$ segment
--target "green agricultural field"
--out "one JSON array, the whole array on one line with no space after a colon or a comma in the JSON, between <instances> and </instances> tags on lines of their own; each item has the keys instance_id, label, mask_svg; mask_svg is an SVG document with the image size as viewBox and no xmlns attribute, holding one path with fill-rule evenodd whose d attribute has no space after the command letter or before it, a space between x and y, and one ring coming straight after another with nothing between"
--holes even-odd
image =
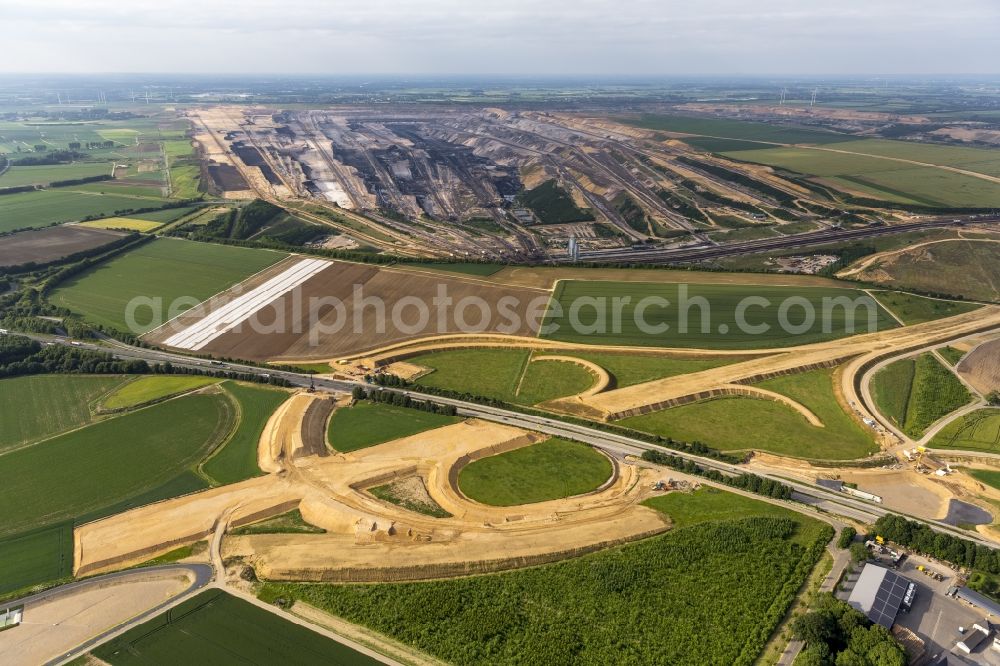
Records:
<instances>
[{"instance_id":1,"label":"green agricultural field","mask_svg":"<svg viewBox=\"0 0 1000 666\"><path fill-rule=\"evenodd\" d=\"M943 169L873 156L874 152L867 154L835 152L820 149L783 147L729 152L724 154L734 159L777 167L803 174L828 179L842 189L858 190L867 195L891 201L932 206L968 206L989 207L1000 199L1000 184ZM845 146L858 145L854 142L833 145L833 150L846 150Z\"/></svg>"},{"instance_id":2,"label":"green agricultural field","mask_svg":"<svg viewBox=\"0 0 1000 666\"><path fill-rule=\"evenodd\" d=\"M269 611L219 590L207 590L96 648L91 654L112 666L128 666L134 664L171 666L178 663L226 665L247 664L280 664L288 666L319 664L335 664L339 666L377 666L380 662Z\"/></svg>"},{"instance_id":3,"label":"green agricultural field","mask_svg":"<svg viewBox=\"0 0 1000 666\"><path fill-rule=\"evenodd\" d=\"M120 210L141 208L158 205L163 202L144 198L109 195L92 194L62 189L56 189L0 196L0 233L25 228L38 228L61 222L76 221L88 216L110 216Z\"/></svg>"},{"instance_id":4,"label":"green agricultural field","mask_svg":"<svg viewBox=\"0 0 1000 666\"><path fill-rule=\"evenodd\" d=\"M0 456L0 478L5 479L5 499L0 515L0 534L11 534L28 528L79 517L90 512L97 512L167 484L192 467L213 449L230 429L234 415L226 399L220 395L191 395L96 423L33 446Z\"/></svg>"},{"instance_id":5,"label":"green agricultural field","mask_svg":"<svg viewBox=\"0 0 1000 666\"><path fill-rule=\"evenodd\" d=\"M203 194L199 191L200 181L200 168L195 164L181 164L176 166L171 166L169 172L170 176L171 196L181 199L190 199L197 198Z\"/></svg>"},{"instance_id":6,"label":"green agricultural field","mask_svg":"<svg viewBox=\"0 0 1000 666\"><path fill-rule=\"evenodd\" d=\"M137 297L161 299L163 322L178 313L170 313L171 304L177 303L182 311L233 285L286 257L284 252L216 245L176 239L157 239L136 249L116 257L68 281L54 291L49 298L54 304L82 315L89 321L124 331L130 330L126 320L126 309L130 301ZM136 310L137 333L145 333L162 322L145 307Z\"/></svg>"},{"instance_id":7,"label":"green agricultural field","mask_svg":"<svg viewBox=\"0 0 1000 666\"><path fill-rule=\"evenodd\" d=\"M73 567L73 526L71 521L25 532L0 540L0 562L3 562L3 575L0 579L0 597L27 587L71 577Z\"/></svg>"},{"instance_id":8,"label":"green agricultural field","mask_svg":"<svg viewBox=\"0 0 1000 666\"><path fill-rule=\"evenodd\" d=\"M906 421L907 411L916 371L916 363L914 359L910 358L893 362L877 372L871 379L871 391L875 405L881 414L894 422L897 427L903 427Z\"/></svg>"},{"instance_id":9,"label":"green agricultural field","mask_svg":"<svg viewBox=\"0 0 1000 666\"><path fill-rule=\"evenodd\" d=\"M139 377L122 386L110 394L103 400L101 407L106 410L121 410L193 390L217 383L221 380L211 377L192 375L155 375L150 376Z\"/></svg>"},{"instance_id":10,"label":"green agricultural field","mask_svg":"<svg viewBox=\"0 0 1000 666\"><path fill-rule=\"evenodd\" d=\"M966 354L966 352L949 346L938 349L938 351L951 366L956 366Z\"/></svg>"},{"instance_id":11,"label":"green agricultural field","mask_svg":"<svg viewBox=\"0 0 1000 666\"><path fill-rule=\"evenodd\" d=\"M918 290L930 293L944 293L967 299L1000 302L1000 242L951 240L925 245L893 256L891 261L881 262L873 266L874 270L861 272L860 278L869 281L875 281L887 287Z\"/></svg>"},{"instance_id":12,"label":"green agricultural field","mask_svg":"<svg viewBox=\"0 0 1000 666\"><path fill-rule=\"evenodd\" d=\"M89 423L92 417L90 405L124 381L122 377L98 376L37 375L0 380L0 448L0 452Z\"/></svg>"},{"instance_id":13,"label":"green agricultural field","mask_svg":"<svg viewBox=\"0 0 1000 666\"><path fill-rule=\"evenodd\" d=\"M805 144L827 144L853 140L853 136L825 131L793 126L787 126L764 123L723 119L674 115L646 114L637 119L621 119L625 122L648 129L723 138L772 143Z\"/></svg>"},{"instance_id":14,"label":"green agricultural field","mask_svg":"<svg viewBox=\"0 0 1000 666\"><path fill-rule=\"evenodd\" d=\"M872 292L880 304L894 314L906 325L912 325L958 315L977 309L982 306L978 304L928 298L900 292L882 291Z\"/></svg>"},{"instance_id":15,"label":"green agricultural field","mask_svg":"<svg viewBox=\"0 0 1000 666\"><path fill-rule=\"evenodd\" d=\"M835 149L876 156L881 156L936 165L954 166L961 169L995 176L1000 175L1000 151L980 148L957 146L948 146L914 142L879 139L865 139L857 141L851 141L837 145Z\"/></svg>"},{"instance_id":16,"label":"green agricultural field","mask_svg":"<svg viewBox=\"0 0 1000 666\"><path fill-rule=\"evenodd\" d=\"M473 349L436 352L409 358L409 362L432 368L433 372L417 379L416 384L487 397L522 405L533 405L547 400L578 394L593 385L594 377L589 371L568 362L540 361L527 362L530 354L527 350L511 350ZM686 374L746 360L752 357L738 356L712 357L670 357L600 352L583 352L571 351L557 354L591 361L608 371L615 387L624 387L666 377ZM541 357L547 352L535 352Z\"/></svg>"},{"instance_id":17,"label":"green agricultural field","mask_svg":"<svg viewBox=\"0 0 1000 666\"><path fill-rule=\"evenodd\" d=\"M928 427L945 416L969 403L973 397L959 379L932 354L926 353L915 358L897 361L875 374L872 380L873 397L879 410L909 436L916 438L922 437ZM904 391L909 374L912 365L912 378L909 391Z\"/></svg>"},{"instance_id":18,"label":"green agricultural field","mask_svg":"<svg viewBox=\"0 0 1000 666\"><path fill-rule=\"evenodd\" d=\"M731 397L708 400L623 419L617 423L628 427L684 441L699 441L723 451L759 450L798 458L840 460L861 458L878 451L871 435L839 406L834 392L833 371L821 369L773 379L757 384L762 388L783 394L799 402L812 411L825 426L821 428L813 426L801 414L778 402L753 398Z\"/></svg>"},{"instance_id":19,"label":"green agricultural field","mask_svg":"<svg viewBox=\"0 0 1000 666\"><path fill-rule=\"evenodd\" d=\"M670 516L674 528L682 528L705 523L761 517L776 518L794 518L815 529L822 525L784 507L712 487L704 486L690 493L669 493L648 499L644 504ZM804 530L795 536L797 541L803 545L807 544L812 535L812 530Z\"/></svg>"},{"instance_id":20,"label":"green agricultural field","mask_svg":"<svg viewBox=\"0 0 1000 666\"><path fill-rule=\"evenodd\" d=\"M507 402L529 406L557 398L578 394L593 386L596 380L595 375L583 367L569 362L548 361L544 360L530 361L532 353L528 350L490 349L471 349L428 353L407 360L412 363L432 368L433 372L417 379L416 384L491 398Z\"/></svg>"},{"instance_id":21,"label":"green agricultural field","mask_svg":"<svg viewBox=\"0 0 1000 666\"><path fill-rule=\"evenodd\" d=\"M14 166L10 168L0 176L0 189L10 187L18 187L28 185L47 185L52 182L66 180L84 178L108 174L111 172L111 163L93 162L78 162L73 164L42 166Z\"/></svg>"},{"instance_id":22,"label":"green agricultural field","mask_svg":"<svg viewBox=\"0 0 1000 666\"><path fill-rule=\"evenodd\" d=\"M570 280L558 282L544 326L551 328L543 337L561 341L593 344L726 349L747 349L797 346L877 330L891 329L897 325L890 315L868 295L856 290L816 287L801 288L739 285L600 282ZM745 305L746 326L743 331L736 320L741 303ZM780 323L783 303L789 304L786 314L789 330L784 330ZM685 303L691 306L687 310L687 331L680 325ZM615 298L630 298L617 308ZM643 321L652 329L643 332L639 324ZM847 306L826 307L839 302L846 302ZM616 326L616 313L620 309L620 326ZM703 298L708 307L697 306ZM758 301L744 301L752 297ZM644 312L639 309L648 304Z\"/></svg>"},{"instance_id":23,"label":"green agricultural field","mask_svg":"<svg viewBox=\"0 0 1000 666\"><path fill-rule=\"evenodd\" d=\"M579 394L593 386L598 378L594 374L582 366L571 362L536 360L529 363L525 370L513 400L517 404L534 405L557 398Z\"/></svg>"},{"instance_id":24,"label":"green agricultural field","mask_svg":"<svg viewBox=\"0 0 1000 666\"><path fill-rule=\"evenodd\" d=\"M328 442L336 451L349 452L459 422L460 418L381 403L362 401L351 407L340 408L335 411L329 423Z\"/></svg>"},{"instance_id":25,"label":"green agricultural field","mask_svg":"<svg viewBox=\"0 0 1000 666\"><path fill-rule=\"evenodd\" d=\"M196 206L171 208L144 213L135 214L129 216L130 218L139 219L163 223L167 223L172 222L200 208Z\"/></svg>"},{"instance_id":26,"label":"green agricultural field","mask_svg":"<svg viewBox=\"0 0 1000 666\"><path fill-rule=\"evenodd\" d=\"M235 399L239 409L239 422L236 429L220 449L202 465L203 472L220 484L235 483L261 474L257 461L257 449L261 434L270 416L290 396L287 392L276 389L227 381L222 387Z\"/></svg>"},{"instance_id":27,"label":"green agricultural field","mask_svg":"<svg viewBox=\"0 0 1000 666\"><path fill-rule=\"evenodd\" d=\"M469 349L430 353L408 358L408 362L434 369L431 373L416 380L417 385L444 389L507 401L513 399L531 353L527 350L493 349Z\"/></svg>"},{"instance_id":28,"label":"green agricultural field","mask_svg":"<svg viewBox=\"0 0 1000 666\"><path fill-rule=\"evenodd\" d=\"M981 409L966 415L950 423L935 436L928 445L933 448L981 451L1000 453L1000 409Z\"/></svg>"},{"instance_id":29,"label":"green agricultural field","mask_svg":"<svg viewBox=\"0 0 1000 666\"><path fill-rule=\"evenodd\" d=\"M444 661L469 666L511 666L515 664L719 664L745 666L755 662L833 534L830 527L794 512L723 492L704 489L693 494L675 494L678 503L664 502L664 510L678 509L678 528L656 537L553 564L501 573L427 582L364 585L264 584L259 592L262 600L297 599L393 638Z\"/></svg>"},{"instance_id":30,"label":"green agricultural field","mask_svg":"<svg viewBox=\"0 0 1000 666\"><path fill-rule=\"evenodd\" d=\"M609 479L613 470L611 462L606 456L587 445L552 437L543 442L472 462L460 471L458 481L461 492L472 500L495 506L513 506L569 497L594 491Z\"/></svg>"},{"instance_id":31,"label":"green agricultural field","mask_svg":"<svg viewBox=\"0 0 1000 666\"><path fill-rule=\"evenodd\" d=\"M879 198L939 207L970 207L991 208L1000 198L1000 184L979 178L932 167L914 167L903 169L896 169L858 175L842 175L832 180L848 189L861 189Z\"/></svg>"}]
</instances>

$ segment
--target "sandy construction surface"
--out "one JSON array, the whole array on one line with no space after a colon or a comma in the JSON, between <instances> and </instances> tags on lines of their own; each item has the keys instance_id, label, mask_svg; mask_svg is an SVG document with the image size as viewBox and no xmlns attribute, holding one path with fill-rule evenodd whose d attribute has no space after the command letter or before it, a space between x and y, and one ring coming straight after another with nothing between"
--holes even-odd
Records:
<instances>
[{"instance_id":1,"label":"sandy construction surface","mask_svg":"<svg viewBox=\"0 0 1000 666\"><path fill-rule=\"evenodd\" d=\"M142 577L59 595L26 608L22 624L15 628L0 633L0 653L5 664L41 664L57 658L96 635L114 627L180 593L190 585L189 577L177 574L165 575L146 574Z\"/></svg>"},{"instance_id":2,"label":"sandy construction surface","mask_svg":"<svg viewBox=\"0 0 1000 666\"><path fill-rule=\"evenodd\" d=\"M497 423L470 420L347 454L311 455L311 448L303 445L303 431L309 429L309 413L322 398L303 392L288 399L270 419L260 440L259 461L267 476L151 505L79 527L76 531L75 570L78 574L99 572L143 561L179 545L196 541L211 533L221 519L235 526L298 508L307 521L327 530L327 534L272 534L227 537L223 545L224 557L238 557L252 564L263 577L278 579L374 581L420 579L502 569L550 561L664 531L670 524L662 514L639 504L647 496L649 483L640 467L615 463L615 473L600 490L581 496L515 507L492 507L466 499L457 488L458 472L467 462L532 444L545 439L540 435ZM451 514L452 518L433 518L374 498L365 489L415 475L424 479L429 497Z\"/></svg>"},{"instance_id":3,"label":"sandy construction surface","mask_svg":"<svg viewBox=\"0 0 1000 666\"><path fill-rule=\"evenodd\" d=\"M764 357L677 377L673 377L596 394L579 401L582 406L579 413L592 417L614 419L655 410L732 383L752 383L769 377L814 367L830 367L854 358L844 374L843 386L846 402L860 402L853 388L853 377L871 358L896 351L900 352L972 334L989 326L1000 327L1000 307L987 307L947 319L886 331L789 349Z\"/></svg>"}]
</instances>

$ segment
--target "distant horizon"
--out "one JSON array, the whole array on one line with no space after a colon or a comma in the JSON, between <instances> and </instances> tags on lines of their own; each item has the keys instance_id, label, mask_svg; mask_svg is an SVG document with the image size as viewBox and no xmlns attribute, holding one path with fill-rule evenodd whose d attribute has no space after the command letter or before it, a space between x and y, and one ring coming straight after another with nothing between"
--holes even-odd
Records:
<instances>
[{"instance_id":1,"label":"distant horizon","mask_svg":"<svg viewBox=\"0 0 1000 666\"><path fill-rule=\"evenodd\" d=\"M552 0L541 4L525 0L511 0L499 6L453 0L425 0L421 4L392 0L373 0L363 3L323 0L232 0L156 2L152 0L35 0L30 3L4 3L5 51L18 57L0 61L0 72L38 73L137 72L217 73L329 75L330 70L354 71L349 76L453 76L457 67L471 76L495 76L528 71L534 76L781 76L843 76L843 72L862 72L861 76L914 76L996 75L996 26L1000 25L1000 6L993 0L842 0L837 3L802 3L795 0L760 0L751 6L740 0L705 0L696 4L674 0Z\"/></svg>"},{"instance_id":2,"label":"distant horizon","mask_svg":"<svg viewBox=\"0 0 1000 666\"><path fill-rule=\"evenodd\" d=\"M604 83L625 82L637 84L648 83L749 81L756 82L775 80L820 82L871 81L936 82L953 79L983 81L994 79L1000 84L1000 71L991 73L960 72L944 73L844 73L840 74L772 73L647 74L641 75L605 73L408 73L374 72L340 73L280 71L270 72L238 72L234 71L200 72L178 70L141 72L111 71L78 72L40 71L0 72L0 78L88 78L111 77L132 78L155 77L180 77L205 80L223 78L241 80L268 79L359 80L441 82L507 81L524 82L595 81Z\"/></svg>"}]
</instances>

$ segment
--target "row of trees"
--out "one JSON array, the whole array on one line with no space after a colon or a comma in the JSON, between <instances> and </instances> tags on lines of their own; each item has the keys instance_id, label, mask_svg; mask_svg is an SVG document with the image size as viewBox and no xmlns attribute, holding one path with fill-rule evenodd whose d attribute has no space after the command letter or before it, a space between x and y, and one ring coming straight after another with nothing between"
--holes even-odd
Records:
<instances>
[{"instance_id":1,"label":"row of trees","mask_svg":"<svg viewBox=\"0 0 1000 666\"><path fill-rule=\"evenodd\" d=\"M59 345L43 346L36 341L22 336L0 335L0 377L50 373L73 374L144 374L150 372L150 367L144 360L116 360L109 354Z\"/></svg>"},{"instance_id":2,"label":"row of trees","mask_svg":"<svg viewBox=\"0 0 1000 666\"><path fill-rule=\"evenodd\" d=\"M993 574L1000 574L1000 549L993 549L959 537L936 532L927 525L892 514L888 514L878 519L874 525L875 533L885 539L932 557L965 567Z\"/></svg>"},{"instance_id":3,"label":"row of trees","mask_svg":"<svg viewBox=\"0 0 1000 666\"><path fill-rule=\"evenodd\" d=\"M737 476L729 476L713 469L705 469L688 459L655 450L648 450L643 452L642 459L649 462L670 467L681 472L702 477L712 481L765 496L780 499L790 499L792 492L791 487L773 480L749 473L744 473Z\"/></svg>"},{"instance_id":4,"label":"row of trees","mask_svg":"<svg viewBox=\"0 0 1000 666\"><path fill-rule=\"evenodd\" d=\"M684 442L650 433L638 431L614 424L576 418L564 415L561 420L599 430L625 436L655 444L684 453L710 458L733 464L737 464L745 460L717 450L699 441ZM493 398L431 386L418 386L421 392L483 405L491 406L532 415L551 416L551 414ZM366 381L392 388L408 388L410 383L399 377L390 374L366 375Z\"/></svg>"},{"instance_id":5,"label":"row of trees","mask_svg":"<svg viewBox=\"0 0 1000 666\"><path fill-rule=\"evenodd\" d=\"M351 393L354 400L367 400L378 403L382 403L450 416L455 416L457 412L456 407L449 405L440 405L430 401L413 400L410 396L390 391L368 390L356 385Z\"/></svg>"}]
</instances>

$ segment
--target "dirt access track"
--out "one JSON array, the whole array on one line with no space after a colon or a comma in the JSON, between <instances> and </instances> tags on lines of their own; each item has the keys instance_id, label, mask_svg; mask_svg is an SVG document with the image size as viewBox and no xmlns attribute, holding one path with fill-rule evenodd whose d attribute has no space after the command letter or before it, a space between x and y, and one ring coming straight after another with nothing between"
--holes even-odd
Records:
<instances>
[{"instance_id":1,"label":"dirt access track","mask_svg":"<svg viewBox=\"0 0 1000 666\"><path fill-rule=\"evenodd\" d=\"M233 527L298 508L307 521L326 530L326 534L264 534L226 537L222 555L239 558L253 565L261 577L279 580L352 581L416 580L498 570L547 562L662 532L670 526L665 516L639 503L647 496L652 472L614 461L614 475L597 491L576 497L515 507L492 507L466 499L457 488L458 471L469 461L537 443L543 436L509 426L477 420L470 420L347 454L313 455L315 429L302 430L313 401L327 399L304 393L293 396L269 421L261 438L259 460L269 475L151 505L78 527L75 531L75 574L90 574L139 563L181 545L205 538L222 519ZM377 499L365 489L418 474L432 499L453 516L435 519Z\"/></svg>"}]
</instances>

